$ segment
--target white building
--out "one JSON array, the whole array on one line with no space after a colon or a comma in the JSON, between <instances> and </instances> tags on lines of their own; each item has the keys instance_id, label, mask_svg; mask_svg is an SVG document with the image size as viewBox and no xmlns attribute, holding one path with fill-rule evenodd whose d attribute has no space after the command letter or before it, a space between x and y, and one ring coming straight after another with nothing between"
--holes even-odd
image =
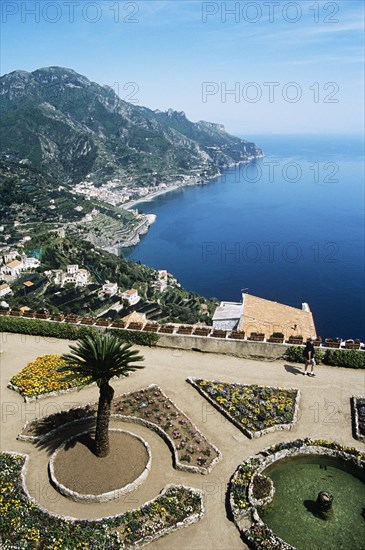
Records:
<instances>
[{"instance_id":1,"label":"white building","mask_svg":"<svg viewBox=\"0 0 365 550\"><path fill-rule=\"evenodd\" d=\"M39 267L40 265L40 261L37 259L33 257L23 257L22 260L25 268L28 269L35 269Z\"/></svg>"},{"instance_id":2,"label":"white building","mask_svg":"<svg viewBox=\"0 0 365 550\"><path fill-rule=\"evenodd\" d=\"M103 292L108 295L113 296L117 293L118 289L118 287L117 283L111 283L107 281L103 286L102 289Z\"/></svg>"},{"instance_id":3,"label":"white building","mask_svg":"<svg viewBox=\"0 0 365 550\"><path fill-rule=\"evenodd\" d=\"M162 293L167 288L168 284L168 272L165 270L159 270L158 273L158 280L155 286L158 291Z\"/></svg>"},{"instance_id":4,"label":"white building","mask_svg":"<svg viewBox=\"0 0 365 550\"><path fill-rule=\"evenodd\" d=\"M141 297L139 295L137 290L135 289L131 289L124 292L123 291L122 298L123 300L127 301L129 306L135 305L136 304L140 301Z\"/></svg>"},{"instance_id":5,"label":"white building","mask_svg":"<svg viewBox=\"0 0 365 550\"><path fill-rule=\"evenodd\" d=\"M24 265L22 261L18 260L14 260L2 266L0 270L1 274L5 275L9 275L12 277L17 277L21 272L24 268Z\"/></svg>"},{"instance_id":6,"label":"white building","mask_svg":"<svg viewBox=\"0 0 365 550\"><path fill-rule=\"evenodd\" d=\"M221 302L219 306L216 309L213 316L213 327L217 329L224 330L232 330L236 328L243 314L243 304L235 302Z\"/></svg>"},{"instance_id":7,"label":"white building","mask_svg":"<svg viewBox=\"0 0 365 550\"><path fill-rule=\"evenodd\" d=\"M76 274L79 270L79 268L78 264L74 264L72 265L68 265L67 268L67 273L68 275L72 275Z\"/></svg>"},{"instance_id":8,"label":"white building","mask_svg":"<svg viewBox=\"0 0 365 550\"><path fill-rule=\"evenodd\" d=\"M2 297L12 292L11 289L8 284L5 283L0 285L0 297Z\"/></svg>"},{"instance_id":9,"label":"white building","mask_svg":"<svg viewBox=\"0 0 365 550\"><path fill-rule=\"evenodd\" d=\"M84 287L88 285L90 281L90 276L89 272L85 269L79 267L77 264L67 266L67 271L65 272L61 270L53 270L54 278L54 284L63 286L66 284L73 284L77 287Z\"/></svg>"}]
</instances>

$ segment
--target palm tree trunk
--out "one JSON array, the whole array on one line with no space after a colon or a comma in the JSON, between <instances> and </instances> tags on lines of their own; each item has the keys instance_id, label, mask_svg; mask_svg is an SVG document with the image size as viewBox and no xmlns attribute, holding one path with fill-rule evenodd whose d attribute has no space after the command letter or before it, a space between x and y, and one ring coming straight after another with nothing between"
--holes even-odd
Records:
<instances>
[{"instance_id":1,"label":"palm tree trunk","mask_svg":"<svg viewBox=\"0 0 365 550\"><path fill-rule=\"evenodd\" d=\"M114 390L107 382L100 386L100 391L96 424L95 445L95 453L97 457L106 457L109 453L109 437L108 432L111 410L111 405L114 394Z\"/></svg>"}]
</instances>

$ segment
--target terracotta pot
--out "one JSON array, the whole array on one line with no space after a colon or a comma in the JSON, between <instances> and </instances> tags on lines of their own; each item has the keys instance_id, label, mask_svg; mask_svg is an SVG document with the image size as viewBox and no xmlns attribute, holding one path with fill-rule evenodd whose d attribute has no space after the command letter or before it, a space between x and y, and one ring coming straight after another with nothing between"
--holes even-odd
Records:
<instances>
[{"instance_id":1,"label":"terracotta pot","mask_svg":"<svg viewBox=\"0 0 365 550\"><path fill-rule=\"evenodd\" d=\"M157 332L159 327L156 325L146 325L143 330L147 332L152 332L156 333Z\"/></svg>"},{"instance_id":2,"label":"terracotta pot","mask_svg":"<svg viewBox=\"0 0 365 550\"><path fill-rule=\"evenodd\" d=\"M248 340L253 341L264 341L265 337L264 335L253 335L251 334L248 338Z\"/></svg>"},{"instance_id":3,"label":"terracotta pot","mask_svg":"<svg viewBox=\"0 0 365 550\"><path fill-rule=\"evenodd\" d=\"M340 348L341 343L340 341L338 342L334 341L330 341L326 339L325 342L325 347L334 348Z\"/></svg>"},{"instance_id":4,"label":"terracotta pot","mask_svg":"<svg viewBox=\"0 0 365 550\"><path fill-rule=\"evenodd\" d=\"M210 329L196 329L193 334L199 336L208 336L210 332Z\"/></svg>"},{"instance_id":5,"label":"terracotta pot","mask_svg":"<svg viewBox=\"0 0 365 550\"><path fill-rule=\"evenodd\" d=\"M360 344L361 346L360 342L356 343L357 342L347 343L346 341L345 346L345 348L348 349L360 349Z\"/></svg>"},{"instance_id":6,"label":"terracotta pot","mask_svg":"<svg viewBox=\"0 0 365 550\"><path fill-rule=\"evenodd\" d=\"M245 338L245 334L244 333L236 332L231 332L231 334L229 336L230 339L243 340Z\"/></svg>"}]
</instances>

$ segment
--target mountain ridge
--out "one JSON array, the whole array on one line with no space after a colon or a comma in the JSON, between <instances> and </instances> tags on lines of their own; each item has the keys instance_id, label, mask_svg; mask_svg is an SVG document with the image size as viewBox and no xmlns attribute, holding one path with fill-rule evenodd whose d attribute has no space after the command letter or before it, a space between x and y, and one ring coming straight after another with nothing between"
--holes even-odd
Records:
<instances>
[{"instance_id":1,"label":"mountain ridge","mask_svg":"<svg viewBox=\"0 0 365 550\"><path fill-rule=\"evenodd\" d=\"M262 156L262 152L254 143L248 142L227 133L222 125L206 121L190 122L184 112L169 109L165 112L131 104L119 98L112 88L100 85L71 69L56 66L37 69L33 72L15 71L0 77L0 96L2 115L0 130L2 135L0 150L2 156L9 155L15 158L26 158L36 168L50 175L58 181L73 184L77 183L88 175L97 183L102 184L116 176L127 186L132 182L138 186L155 185L172 180L175 176L193 173L205 179L217 175L223 168L239 162L248 162Z\"/></svg>"}]
</instances>

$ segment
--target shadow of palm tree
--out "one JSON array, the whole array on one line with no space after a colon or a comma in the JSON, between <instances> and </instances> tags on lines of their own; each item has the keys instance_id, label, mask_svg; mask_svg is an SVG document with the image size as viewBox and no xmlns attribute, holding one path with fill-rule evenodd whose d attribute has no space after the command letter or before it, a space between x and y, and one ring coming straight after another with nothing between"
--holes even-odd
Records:
<instances>
[{"instance_id":1,"label":"shadow of palm tree","mask_svg":"<svg viewBox=\"0 0 365 550\"><path fill-rule=\"evenodd\" d=\"M55 421L49 417L39 420L37 426L34 431L34 435L41 436L41 439L35 442L35 446L40 449L46 451L50 456L56 449L67 441L65 448L66 450L75 446L77 441L81 442L94 453L94 440L92 436L94 432L96 423L96 417L88 417L82 419L78 419L77 423L69 424L70 420L63 423L59 421L57 427L55 427ZM78 438L79 433L83 435ZM85 434L82 432L89 432Z\"/></svg>"},{"instance_id":2,"label":"shadow of palm tree","mask_svg":"<svg viewBox=\"0 0 365 550\"><path fill-rule=\"evenodd\" d=\"M292 365L287 365L287 364L283 366L286 370L288 372L295 375L303 375L303 370L297 367Z\"/></svg>"}]
</instances>

